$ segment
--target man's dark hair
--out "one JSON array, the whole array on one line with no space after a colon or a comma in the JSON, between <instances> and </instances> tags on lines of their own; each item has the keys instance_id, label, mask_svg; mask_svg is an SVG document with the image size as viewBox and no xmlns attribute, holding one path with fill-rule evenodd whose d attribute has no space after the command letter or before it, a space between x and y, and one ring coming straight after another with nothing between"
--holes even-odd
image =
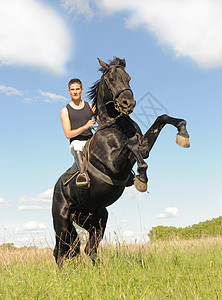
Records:
<instances>
[{"instance_id":1,"label":"man's dark hair","mask_svg":"<svg viewBox=\"0 0 222 300\"><path fill-rule=\"evenodd\" d=\"M81 80L77 78L74 78L70 80L68 84L68 88L70 89L70 85L76 83L80 84L82 89L82 84Z\"/></svg>"}]
</instances>

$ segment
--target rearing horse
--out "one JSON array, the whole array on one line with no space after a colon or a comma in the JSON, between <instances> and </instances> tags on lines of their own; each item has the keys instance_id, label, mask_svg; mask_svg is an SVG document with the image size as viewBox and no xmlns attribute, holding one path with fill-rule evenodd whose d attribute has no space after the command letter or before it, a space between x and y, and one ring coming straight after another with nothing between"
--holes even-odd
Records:
<instances>
[{"instance_id":1,"label":"rearing horse","mask_svg":"<svg viewBox=\"0 0 222 300\"><path fill-rule=\"evenodd\" d=\"M89 232L89 238L84 251L95 261L97 254L97 249L104 234L108 216L107 207L120 198L128 182L133 166L137 161L137 167L138 175L134 178L134 183L137 189L141 191L145 191L147 187L147 183L148 179L146 174L147 166L144 159L148 158L150 152L162 128L167 124L175 126L178 131L176 142L183 147L189 147L189 137L186 127L186 121L182 119L173 118L166 115L159 116L143 136L139 126L128 116L132 112L135 106L135 102L132 91L129 84L130 80L130 76L125 72L125 59L115 58L108 64L98 59L101 66L102 75L101 79L94 84L89 92L90 97L96 107L96 113L99 117L99 126L92 138L85 146L86 158L86 170L90 178L90 189L80 188L75 185L74 175L71 174L70 168L60 177L55 186L54 191L52 209L53 219L56 236L56 242L54 253L57 264L61 265L63 257L73 257L80 253L80 241L73 222L85 229Z\"/></svg>"}]
</instances>

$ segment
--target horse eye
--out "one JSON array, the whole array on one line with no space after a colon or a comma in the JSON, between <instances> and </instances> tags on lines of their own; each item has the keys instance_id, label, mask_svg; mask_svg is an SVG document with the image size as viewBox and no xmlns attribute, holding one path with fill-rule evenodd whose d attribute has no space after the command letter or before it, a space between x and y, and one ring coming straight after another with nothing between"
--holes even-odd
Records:
<instances>
[{"instance_id":1,"label":"horse eye","mask_svg":"<svg viewBox=\"0 0 222 300\"><path fill-rule=\"evenodd\" d=\"M114 78L109 78L109 80L111 83L114 82Z\"/></svg>"}]
</instances>

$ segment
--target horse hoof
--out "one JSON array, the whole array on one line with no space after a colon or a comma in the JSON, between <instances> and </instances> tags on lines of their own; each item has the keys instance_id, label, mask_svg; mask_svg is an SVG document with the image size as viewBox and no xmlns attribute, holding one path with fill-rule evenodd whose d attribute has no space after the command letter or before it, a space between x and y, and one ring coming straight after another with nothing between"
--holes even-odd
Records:
<instances>
[{"instance_id":1,"label":"horse hoof","mask_svg":"<svg viewBox=\"0 0 222 300\"><path fill-rule=\"evenodd\" d=\"M187 137L185 137L179 134L177 134L176 139L176 143L180 146L184 147L185 148L189 148L190 146L189 138Z\"/></svg>"},{"instance_id":2,"label":"horse hoof","mask_svg":"<svg viewBox=\"0 0 222 300\"><path fill-rule=\"evenodd\" d=\"M134 179L134 185L139 192L146 192L147 188L147 183L143 182L136 176Z\"/></svg>"}]
</instances>

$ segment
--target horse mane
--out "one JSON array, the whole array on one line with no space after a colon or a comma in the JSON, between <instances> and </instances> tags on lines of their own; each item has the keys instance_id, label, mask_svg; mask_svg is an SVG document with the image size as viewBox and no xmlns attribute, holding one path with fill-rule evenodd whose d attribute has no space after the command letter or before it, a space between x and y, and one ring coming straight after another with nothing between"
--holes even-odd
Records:
<instances>
[{"instance_id":1,"label":"horse mane","mask_svg":"<svg viewBox=\"0 0 222 300\"><path fill-rule=\"evenodd\" d=\"M95 115L97 115L97 98L100 81L102 79L99 79L92 85L87 93L88 95L89 100L92 101L92 106L95 106L96 108ZM108 64L109 66L113 66L117 65L121 66L125 68L126 64L125 59L121 59L117 57L114 57L111 61L110 59ZM103 73L105 72L106 68L101 67L101 68L98 69Z\"/></svg>"},{"instance_id":2,"label":"horse mane","mask_svg":"<svg viewBox=\"0 0 222 300\"><path fill-rule=\"evenodd\" d=\"M91 102L92 100L92 105L94 108L94 106L96 107L95 114L96 116L97 114L97 100L98 90L100 82L100 79L98 80L92 85L87 93L88 94L88 98L89 98Z\"/></svg>"}]
</instances>

